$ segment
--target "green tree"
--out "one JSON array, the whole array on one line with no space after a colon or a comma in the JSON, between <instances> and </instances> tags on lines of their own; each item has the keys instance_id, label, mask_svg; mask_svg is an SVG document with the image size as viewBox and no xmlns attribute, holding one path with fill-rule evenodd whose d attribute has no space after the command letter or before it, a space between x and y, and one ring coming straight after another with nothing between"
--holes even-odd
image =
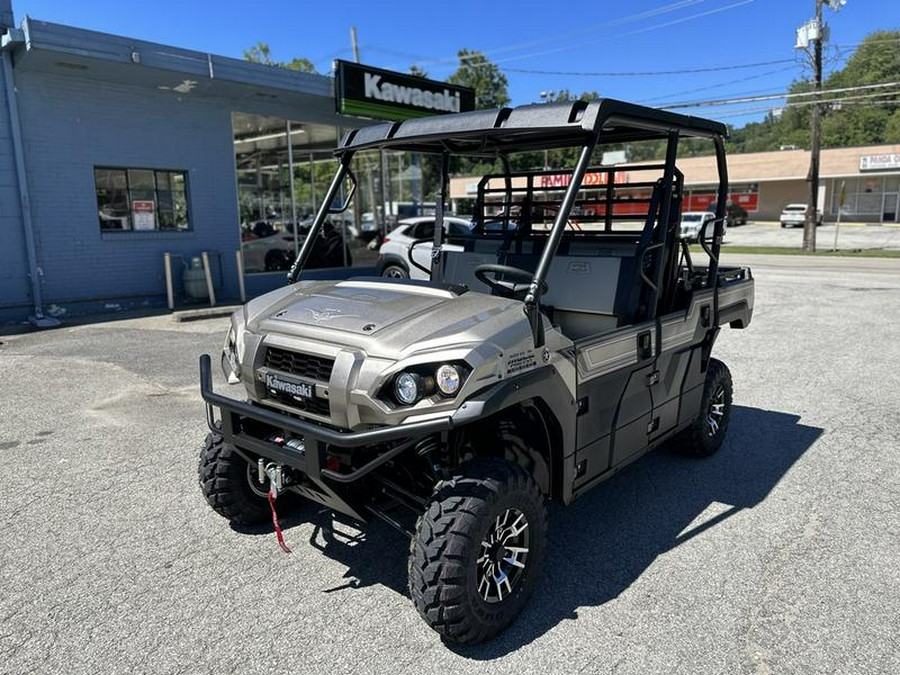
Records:
<instances>
[{"instance_id":1,"label":"green tree","mask_svg":"<svg viewBox=\"0 0 900 675\"><path fill-rule=\"evenodd\" d=\"M900 101L895 88L887 88L824 95L825 101L843 98L868 97L857 100L849 100L834 106L823 106L823 147L836 147L882 143L886 141L887 126L893 111ZM844 68L832 74L824 81L824 90L840 89L898 81L900 77L900 31L879 31L868 35L849 59Z\"/></svg>"},{"instance_id":2,"label":"green tree","mask_svg":"<svg viewBox=\"0 0 900 675\"><path fill-rule=\"evenodd\" d=\"M313 73L317 72L313 63L309 60L305 58L295 58L288 62L282 62L276 61L271 58L271 51L269 45L265 42L261 41L248 49L243 51L244 58L248 61L294 71Z\"/></svg>"},{"instance_id":3,"label":"green tree","mask_svg":"<svg viewBox=\"0 0 900 675\"><path fill-rule=\"evenodd\" d=\"M892 94L897 88L885 88L822 95L822 148L891 142L898 137L900 120L894 121L895 111L900 102L900 95ZM734 131L728 144L730 152L754 152L776 150L787 144L809 149L811 136L812 96L796 96L788 99L788 103L779 116L771 115L761 122L754 122ZM898 81L900 77L900 31L879 31L866 36L842 69L835 71L824 80L823 87L825 91ZM811 80L798 80L789 87L789 94L811 93L813 87Z\"/></svg>"},{"instance_id":4,"label":"green tree","mask_svg":"<svg viewBox=\"0 0 900 675\"><path fill-rule=\"evenodd\" d=\"M896 109L885 124L883 141L886 143L900 143L900 109Z\"/></svg>"},{"instance_id":5,"label":"green tree","mask_svg":"<svg viewBox=\"0 0 900 675\"><path fill-rule=\"evenodd\" d=\"M510 101L508 90L508 80L497 65L488 60L482 52L473 50L461 49L458 53L459 67L446 81L450 83L470 87L475 90L475 105L477 109L487 109L507 106Z\"/></svg>"},{"instance_id":6,"label":"green tree","mask_svg":"<svg viewBox=\"0 0 900 675\"><path fill-rule=\"evenodd\" d=\"M413 63L409 68L408 71L410 75L416 76L424 78L428 78L428 72Z\"/></svg>"}]
</instances>

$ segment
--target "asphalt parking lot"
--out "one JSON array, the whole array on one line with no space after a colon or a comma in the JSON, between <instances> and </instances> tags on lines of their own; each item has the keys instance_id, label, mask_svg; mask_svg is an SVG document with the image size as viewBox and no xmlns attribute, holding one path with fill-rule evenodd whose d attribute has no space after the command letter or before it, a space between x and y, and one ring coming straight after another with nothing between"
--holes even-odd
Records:
<instances>
[{"instance_id":1,"label":"asphalt parking lot","mask_svg":"<svg viewBox=\"0 0 900 675\"><path fill-rule=\"evenodd\" d=\"M270 530L236 531L207 507L197 488L197 453L206 429L196 382L198 354L219 351L226 319L177 324L165 316L91 324L0 338L0 420L0 523L0 672L13 673L593 673L900 673L900 264L890 259L813 259L782 256L728 256L725 262L750 262L757 279L756 313L748 331L724 330L716 350L734 374L736 409L721 452L707 460L689 460L663 451L653 452L567 509L551 508L549 555L543 580L518 622L493 642L474 648L448 647L421 622L405 593L406 543L401 535L377 523L361 532L312 507L285 522L292 555L281 554Z\"/></svg>"},{"instance_id":2,"label":"asphalt parking lot","mask_svg":"<svg viewBox=\"0 0 900 675\"><path fill-rule=\"evenodd\" d=\"M817 251L831 251L835 244L835 234L837 230L837 249L842 251L853 250L900 250L900 226L893 224L884 225L852 223L842 223L839 228L835 223L826 223L816 229ZM791 247L801 249L803 241L803 228L781 228L778 222L751 222L745 225L728 228L725 238L725 248L736 246Z\"/></svg>"}]
</instances>

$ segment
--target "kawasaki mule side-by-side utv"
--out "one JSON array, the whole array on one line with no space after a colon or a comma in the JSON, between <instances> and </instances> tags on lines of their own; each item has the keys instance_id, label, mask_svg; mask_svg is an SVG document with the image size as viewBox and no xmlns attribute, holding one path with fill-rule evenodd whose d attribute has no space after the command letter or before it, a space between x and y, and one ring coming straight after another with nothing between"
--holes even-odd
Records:
<instances>
[{"instance_id":1,"label":"kawasaki mule side-by-side utv","mask_svg":"<svg viewBox=\"0 0 900 675\"><path fill-rule=\"evenodd\" d=\"M378 517L410 535L409 593L421 617L447 640L474 644L489 638L513 622L538 580L546 550L546 499L567 504L663 442L694 455L710 455L722 445L731 414L732 384L728 368L710 355L721 326L747 327L753 311L754 283L749 269L718 264L727 195L723 124L607 99L598 101L487 110L374 125L347 134L336 151L339 168L284 287L251 301L234 314L221 359L226 378L246 395L235 398L213 392L209 355L200 357L201 388L211 432L200 457L200 484L212 509L239 524L274 518L275 497L281 511L305 498L361 522ZM344 186L355 186L354 154L379 149L436 154L440 170L437 223L447 214L449 174L453 156L479 158L496 169L478 182L471 231L445 240L443 228L434 227L434 240L412 242L432 249L428 281L363 277L328 281L300 280L316 238ZM706 138L717 159L719 179L714 218L699 235L703 261L694 261L678 230L685 183L676 161L680 139ZM612 166L601 162L603 147L660 140L666 145L664 161ZM573 164L565 169L512 171L510 157L559 149L568 147Z\"/></svg>"}]
</instances>

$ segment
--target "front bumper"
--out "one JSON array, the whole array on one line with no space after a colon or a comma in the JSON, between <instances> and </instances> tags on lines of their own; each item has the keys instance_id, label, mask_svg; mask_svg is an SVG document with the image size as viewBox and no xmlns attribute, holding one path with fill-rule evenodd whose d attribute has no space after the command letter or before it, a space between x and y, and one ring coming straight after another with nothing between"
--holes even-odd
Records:
<instances>
[{"instance_id":1,"label":"front bumper","mask_svg":"<svg viewBox=\"0 0 900 675\"><path fill-rule=\"evenodd\" d=\"M211 431L222 436L225 442L235 447L239 452L248 453L289 466L303 473L314 484L307 489L296 485L298 491L317 502L362 520L365 516L334 488L357 481L409 448L417 441L427 435L449 430L455 425L451 416L429 420L354 432L341 431L309 422L259 406L229 398L213 392L210 355L204 354L200 357L200 389L206 408L207 423ZM341 472L326 468L328 446L345 449L377 445L389 447L366 463L347 472ZM301 440L303 450L270 440L275 436ZM216 408L220 421L216 424Z\"/></svg>"}]
</instances>

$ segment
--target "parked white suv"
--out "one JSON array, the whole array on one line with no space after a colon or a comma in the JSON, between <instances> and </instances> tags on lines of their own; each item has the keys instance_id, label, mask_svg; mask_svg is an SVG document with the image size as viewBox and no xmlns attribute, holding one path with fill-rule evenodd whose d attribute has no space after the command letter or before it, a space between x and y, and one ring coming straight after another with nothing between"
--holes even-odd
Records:
<instances>
[{"instance_id":1,"label":"parked white suv","mask_svg":"<svg viewBox=\"0 0 900 675\"><path fill-rule=\"evenodd\" d=\"M805 222L806 213L808 206L804 203L793 203L785 206L779 218L781 227L784 228L790 227L803 226ZM816 226L822 225L823 217L821 210L817 210Z\"/></svg>"},{"instance_id":2,"label":"parked white suv","mask_svg":"<svg viewBox=\"0 0 900 675\"><path fill-rule=\"evenodd\" d=\"M377 272L380 276L398 278L429 279L429 274L409 264L409 245L418 240L432 240L434 236L435 216L422 216L402 219L398 224L382 241L376 266ZM444 218L445 236L464 235L470 234L473 226L471 222L464 218L448 216ZM413 259L424 268L429 269L431 248L426 242L413 248Z\"/></svg>"},{"instance_id":3,"label":"parked white suv","mask_svg":"<svg viewBox=\"0 0 900 675\"><path fill-rule=\"evenodd\" d=\"M680 237L688 241L697 241L702 228L706 223L715 219L715 212L682 212L680 226ZM712 227L709 226L707 234L712 235ZM727 225L722 226L727 228Z\"/></svg>"}]
</instances>

